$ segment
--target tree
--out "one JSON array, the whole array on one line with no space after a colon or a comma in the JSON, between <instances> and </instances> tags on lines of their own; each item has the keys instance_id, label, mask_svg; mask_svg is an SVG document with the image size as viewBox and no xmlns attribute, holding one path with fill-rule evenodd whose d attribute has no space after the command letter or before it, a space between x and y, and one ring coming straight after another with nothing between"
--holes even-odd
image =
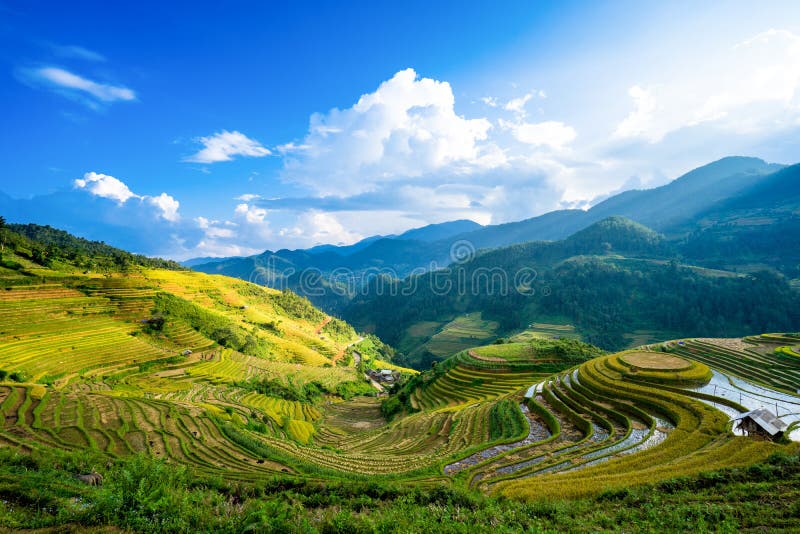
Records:
<instances>
[{"instance_id":1,"label":"tree","mask_svg":"<svg viewBox=\"0 0 800 534\"><path fill-rule=\"evenodd\" d=\"M42 265L46 265L48 256L47 255L47 251L43 248L37 247L32 250L32 260L38 264Z\"/></svg>"}]
</instances>

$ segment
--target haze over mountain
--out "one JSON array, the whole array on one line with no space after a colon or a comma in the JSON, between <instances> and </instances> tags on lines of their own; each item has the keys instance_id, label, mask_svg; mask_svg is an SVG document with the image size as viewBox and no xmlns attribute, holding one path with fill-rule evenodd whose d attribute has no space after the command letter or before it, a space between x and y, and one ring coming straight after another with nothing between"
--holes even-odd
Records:
<instances>
[{"instance_id":1,"label":"haze over mountain","mask_svg":"<svg viewBox=\"0 0 800 534\"><path fill-rule=\"evenodd\" d=\"M407 239L420 233L370 238L350 247L327 247L313 251L281 251L193 266L197 270L236 276L267 285L293 288L324 308L395 344L408 356L407 365L424 366L442 355L428 351L429 342L465 313L479 312L499 326L489 328L488 339L555 315L577 326L583 338L607 348L621 348L631 342L681 334L739 335L751 330L783 329L794 323L790 285L800 280L800 228L798 182L799 167L770 164L756 158L727 157L694 170L659 188L621 192L586 210L562 210L514 223L486 226L457 233L458 224L425 229L438 238L451 230L447 238L426 241ZM395 293L404 287L431 284L421 272L432 271L439 276L464 267L508 274L531 268L538 277L537 281L559 294L531 299L519 297L433 295L415 290L410 296L386 295L385 276L397 280ZM672 302L669 309L682 311L668 317L636 312L647 300ZM631 288L643 283L635 293L643 301L632 305L626 295L601 292L617 284ZM421 320L429 332L421 336L411 334ZM688 285L671 283L676 268ZM590 278L597 293L589 298L585 286ZM728 297L737 292L745 300L735 305ZM733 309L743 307L750 310L746 319ZM753 280L760 286L761 295L751 292ZM774 312L782 308L784 320ZM585 311L600 305L594 314ZM772 303L761 308L760 301Z\"/></svg>"},{"instance_id":2,"label":"haze over mountain","mask_svg":"<svg viewBox=\"0 0 800 534\"><path fill-rule=\"evenodd\" d=\"M205 264L192 260L193 268L205 272L220 273L247 279L261 272L264 280L282 284L288 283L283 273L290 268L297 272L312 268L327 274L336 269L347 269L359 276L366 270L383 270L387 274L401 278L415 269L428 269L450 264L453 244L462 241L474 249L493 248L531 241L562 239L606 217L621 215L675 237L693 230L699 217L713 208L727 213L724 202L740 195L755 195L758 187L781 189L777 182L772 187L766 177L773 175L780 181L782 165L767 163L757 158L728 157L696 169L663 186L654 189L625 191L603 201L588 210L560 210L522 221L463 230L477 224L460 221L430 226L395 236L376 236L347 247L326 246L302 251L268 251L257 256L219 260ZM782 217L790 217L792 212L784 212Z\"/></svg>"}]
</instances>

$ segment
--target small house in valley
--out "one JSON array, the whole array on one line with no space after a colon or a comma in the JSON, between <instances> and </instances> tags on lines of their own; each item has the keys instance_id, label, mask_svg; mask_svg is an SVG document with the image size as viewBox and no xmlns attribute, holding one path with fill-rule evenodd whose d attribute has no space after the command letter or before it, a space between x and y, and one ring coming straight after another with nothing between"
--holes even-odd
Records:
<instances>
[{"instance_id":1,"label":"small house in valley","mask_svg":"<svg viewBox=\"0 0 800 534\"><path fill-rule=\"evenodd\" d=\"M768 410L763 408L760 408L743 414L734 420L739 421L736 428L743 431L747 436L764 438L772 440L776 440L781 438L787 428L787 424L782 421Z\"/></svg>"},{"instance_id":2,"label":"small house in valley","mask_svg":"<svg viewBox=\"0 0 800 534\"><path fill-rule=\"evenodd\" d=\"M367 374L371 378L376 381L380 383L394 383L399 377L399 372L386 369L381 370L369 370Z\"/></svg>"}]
</instances>

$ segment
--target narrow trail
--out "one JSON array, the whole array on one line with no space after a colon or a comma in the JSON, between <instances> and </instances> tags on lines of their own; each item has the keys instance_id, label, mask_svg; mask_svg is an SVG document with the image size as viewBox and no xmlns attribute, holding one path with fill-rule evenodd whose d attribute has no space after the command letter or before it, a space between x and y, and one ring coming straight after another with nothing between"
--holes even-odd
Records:
<instances>
[{"instance_id":1,"label":"narrow trail","mask_svg":"<svg viewBox=\"0 0 800 534\"><path fill-rule=\"evenodd\" d=\"M358 339L348 344L338 351L336 355L333 356L331 360L334 365L343 357L346 350L350 347L364 340L364 338L359 335ZM333 317L329 316L317 327L315 333L317 336L321 335L324 327L332 321Z\"/></svg>"},{"instance_id":2,"label":"narrow trail","mask_svg":"<svg viewBox=\"0 0 800 534\"><path fill-rule=\"evenodd\" d=\"M332 358L332 361L335 365L339 359L343 357L346 350L350 347L354 345L363 341L363 337L359 336L358 339L350 343L344 347ZM356 366L357 364L359 362L356 362Z\"/></svg>"},{"instance_id":3,"label":"narrow trail","mask_svg":"<svg viewBox=\"0 0 800 534\"><path fill-rule=\"evenodd\" d=\"M323 321L318 327L315 332L316 335L320 335L325 326L332 321L333 318L331 316L327 316Z\"/></svg>"}]
</instances>

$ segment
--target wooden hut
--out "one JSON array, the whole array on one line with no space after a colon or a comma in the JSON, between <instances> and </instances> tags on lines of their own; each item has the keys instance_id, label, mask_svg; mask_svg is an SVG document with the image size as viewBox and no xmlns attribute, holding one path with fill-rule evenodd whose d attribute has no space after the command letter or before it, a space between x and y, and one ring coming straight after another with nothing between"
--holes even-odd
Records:
<instances>
[{"instance_id":1,"label":"wooden hut","mask_svg":"<svg viewBox=\"0 0 800 534\"><path fill-rule=\"evenodd\" d=\"M742 431L748 436L766 438L774 441L782 437L788 425L768 410L763 408L760 408L743 414L734 420L740 421L735 428Z\"/></svg>"}]
</instances>

